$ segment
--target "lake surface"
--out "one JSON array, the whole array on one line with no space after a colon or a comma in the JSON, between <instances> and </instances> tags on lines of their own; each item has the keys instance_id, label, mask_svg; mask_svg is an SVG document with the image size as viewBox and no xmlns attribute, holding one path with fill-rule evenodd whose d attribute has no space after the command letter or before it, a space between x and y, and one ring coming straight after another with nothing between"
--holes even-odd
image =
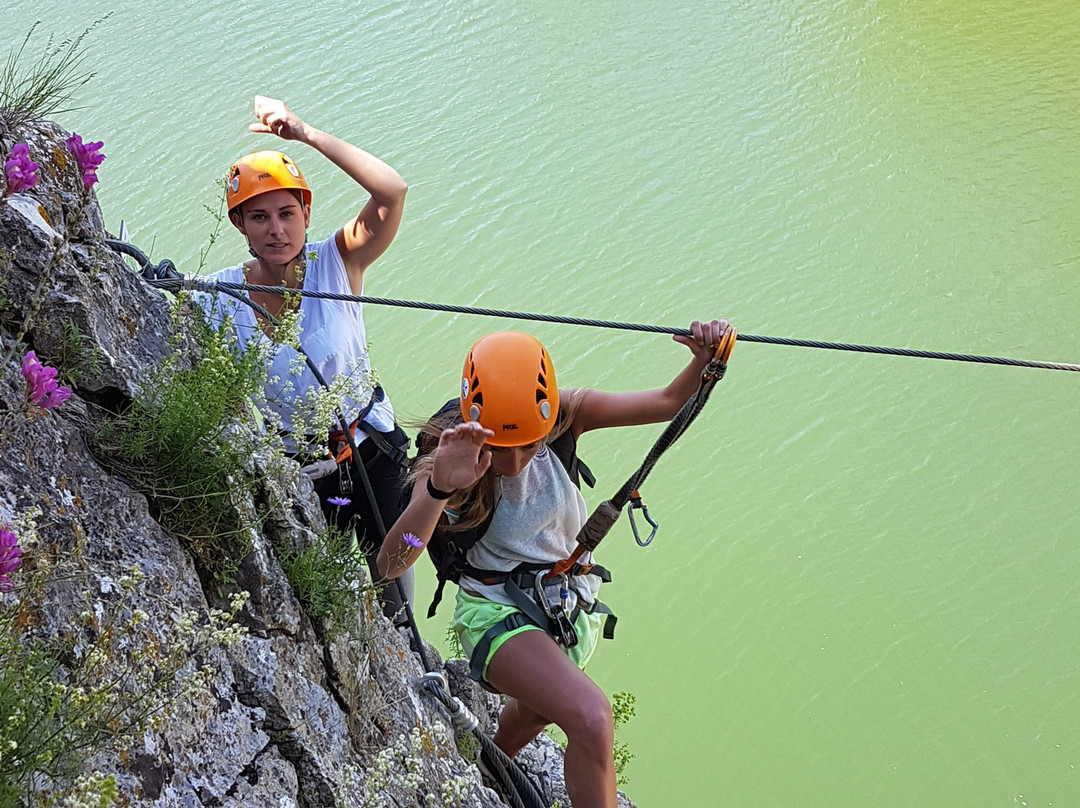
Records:
<instances>
[{"instance_id":1,"label":"lake surface","mask_svg":"<svg viewBox=\"0 0 1080 808\"><path fill-rule=\"evenodd\" d=\"M57 120L106 148L98 195L112 230L123 220L140 247L193 273L214 227L215 182L238 155L276 142L246 133L254 93L280 96L312 123L388 159L411 183L405 221L391 250L369 271L368 295L674 326L726 315L745 333L1067 362L1080 362L1080 204L1080 5L1075 0L703 2L338 2L233 4L118 0L93 9L113 14L87 38L95 79L78 95L85 108ZM601 647L589 671L608 692L633 692L638 714L620 734L634 754L626 790L638 805L858 808L1080 806L1080 518L1077 511L1080 374L773 346L742 342L705 412L657 466L642 492L662 531L649 549L636 548L625 520L615 527L599 553L617 577L604 596L620 616L618 639ZM503 327L525 328L549 345L562 385L630 389L667 383L687 354L665 336L367 306L374 360L402 418L426 416L455 393L463 353L479 335ZM659 426L586 436L580 452L601 479L589 507L612 495L642 460ZM359 209L356 187L317 155L291 148L315 190L312 236L323 236ZM5 49L36 20L59 37L78 34L92 18L79 3L3 1ZM240 236L227 228L205 258L207 271L244 257ZM441 642L450 606L422 631ZM432 585L424 567L419 612Z\"/></svg>"}]
</instances>

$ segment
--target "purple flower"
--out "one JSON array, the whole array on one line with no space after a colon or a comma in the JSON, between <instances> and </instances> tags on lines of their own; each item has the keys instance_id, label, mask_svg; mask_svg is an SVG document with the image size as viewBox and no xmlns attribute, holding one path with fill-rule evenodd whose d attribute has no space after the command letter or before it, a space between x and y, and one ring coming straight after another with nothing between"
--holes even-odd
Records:
<instances>
[{"instance_id":1,"label":"purple flower","mask_svg":"<svg viewBox=\"0 0 1080 808\"><path fill-rule=\"evenodd\" d=\"M99 152L104 142L88 143L84 144L81 136L73 133L65 142L70 152L75 158L82 173L82 177L85 188L89 190L94 183L98 182L97 169L105 159L105 155Z\"/></svg>"},{"instance_id":2,"label":"purple flower","mask_svg":"<svg viewBox=\"0 0 1080 808\"><path fill-rule=\"evenodd\" d=\"M348 498L342 497L331 497L326 501L330 504L340 507L349 505L352 501Z\"/></svg>"},{"instance_id":3,"label":"purple flower","mask_svg":"<svg viewBox=\"0 0 1080 808\"><path fill-rule=\"evenodd\" d=\"M7 183L9 193L18 193L33 187L37 181L38 164L30 160L28 147L27 143L19 143L14 146L9 157L4 164Z\"/></svg>"},{"instance_id":4,"label":"purple flower","mask_svg":"<svg viewBox=\"0 0 1080 808\"><path fill-rule=\"evenodd\" d=\"M20 566L22 552L18 544L18 537L5 525L0 525L0 591L10 591L13 586L8 575Z\"/></svg>"},{"instance_id":5,"label":"purple flower","mask_svg":"<svg viewBox=\"0 0 1080 808\"><path fill-rule=\"evenodd\" d=\"M423 542L414 534L410 532L406 532L402 534L401 539L405 544L418 549L424 546Z\"/></svg>"},{"instance_id":6,"label":"purple flower","mask_svg":"<svg viewBox=\"0 0 1080 808\"><path fill-rule=\"evenodd\" d=\"M55 368L43 366L36 356L35 351L29 351L24 358L22 364L22 372L26 381L28 398L41 409L46 409L58 407L71 396L72 392L70 388L59 385L56 379L58 372Z\"/></svg>"}]
</instances>

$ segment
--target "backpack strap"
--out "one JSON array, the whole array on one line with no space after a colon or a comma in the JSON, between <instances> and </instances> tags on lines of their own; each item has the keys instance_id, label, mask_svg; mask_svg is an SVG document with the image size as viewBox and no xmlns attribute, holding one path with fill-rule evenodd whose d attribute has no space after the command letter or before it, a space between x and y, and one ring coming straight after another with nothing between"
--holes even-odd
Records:
<instances>
[{"instance_id":1,"label":"backpack strap","mask_svg":"<svg viewBox=\"0 0 1080 808\"><path fill-rule=\"evenodd\" d=\"M394 443L365 419L375 404L385 399L385 391L380 385L376 385L367 403L358 416L349 426L350 433L354 436L357 429L361 430L372 442L375 447L398 465L408 466L408 440L399 445ZM331 430L329 437L329 444L336 463L341 464L351 457L351 449L342 430Z\"/></svg>"},{"instance_id":2,"label":"backpack strap","mask_svg":"<svg viewBox=\"0 0 1080 808\"><path fill-rule=\"evenodd\" d=\"M469 567L466 563L467 550L486 532L494 516L493 512L482 524L468 530L455 532L440 529L445 523L445 516L441 517L435 531L445 548L441 560L437 560L433 552L428 553L436 569L437 577L437 586L427 613L428 619L433 618L441 601L446 581L451 580L456 582Z\"/></svg>"},{"instance_id":3,"label":"backpack strap","mask_svg":"<svg viewBox=\"0 0 1080 808\"><path fill-rule=\"evenodd\" d=\"M596 478L589 468L576 454L577 440L573 434L572 428L568 428L548 445L549 450L553 451L567 472L576 487L581 488L581 481L585 482L590 488L595 486ZM557 421L557 426L562 416L560 411Z\"/></svg>"}]
</instances>

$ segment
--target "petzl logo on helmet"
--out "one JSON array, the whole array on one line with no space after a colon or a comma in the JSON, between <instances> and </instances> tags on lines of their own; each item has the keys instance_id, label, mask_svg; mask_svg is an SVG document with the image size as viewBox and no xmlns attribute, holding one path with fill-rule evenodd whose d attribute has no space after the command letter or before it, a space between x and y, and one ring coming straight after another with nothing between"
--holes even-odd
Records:
<instances>
[{"instance_id":1,"label":"petzl logo on helmet","mask_svg":"<svg viewBox=\"0 0 1080 808\"><path fill-rule=\"evenodd\" d=\"M508 431L517 430L518 428L517 424L503 424L501 427L503 431Z\"/></svg>"},{"instance_id":2,"label":"petzl logo on helmet","mask_svg":"<svg viewBox=\"0 0 1080 808\"><path fill-rule=\"evenodd\" d=\"M261 181L262 180L270 178L272 175L269 173L262 173L257 176L257 180Z\"/></svg>"}]
</instances>

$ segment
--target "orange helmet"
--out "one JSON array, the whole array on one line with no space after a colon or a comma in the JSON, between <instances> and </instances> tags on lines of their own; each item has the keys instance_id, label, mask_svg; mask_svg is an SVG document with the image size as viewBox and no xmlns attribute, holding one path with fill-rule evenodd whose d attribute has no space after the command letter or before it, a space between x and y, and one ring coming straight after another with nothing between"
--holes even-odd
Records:
<instances>
[{"instance_id":1,"label":"orange helmet","mask_svg":"<svg viewBox=\"0 0 1080 808\"><path fill-rule=\"evenodd\" d=\"M249 199L267 192L282 189L299 190L305 206L310 206L312 195L308 185L296 164L283 153L276 151L260 151L243 156L234 163L229 172L227 180L227 207L230 212Z\"/></svg>"},{"instance_id":2,"label":"orange helmet","mask_svg":"<svg viewBox=\"0 0 1080 808\"><path fill-rule=\"evenodd\" d=\"M559 408L559 397L553 365L546 349L535 337L519 332L497 332L484 337L473 346L465 361L461 386L461 411L465 421L476 421L496 434L486 442L498 447L512 447L528 445L544 438L553 427Z\"/></svg>"}]
</instances>

